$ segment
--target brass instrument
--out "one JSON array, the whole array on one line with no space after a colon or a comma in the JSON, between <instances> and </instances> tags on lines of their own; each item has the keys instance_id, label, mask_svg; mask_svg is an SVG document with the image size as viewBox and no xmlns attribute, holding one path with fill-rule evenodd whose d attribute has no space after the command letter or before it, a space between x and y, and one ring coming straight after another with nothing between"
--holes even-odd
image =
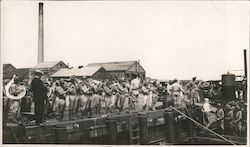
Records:
<instances>
[{"instance_id":1,"label":"brass instrument","mask_svg":"<svg viewBox=\"0 0 250 147\"><path fill-rule=\"evenodd\" d=\"M5 87L6 95L7 97L14 100L18 100L22 98L26 95L26 90L25 86L20 85L18 86L22 89L21 92L17 93L19 94L15 96L10 94L9 89L14 82L14 80L16 76L17 75L13 75L13 77L10 81Z\"/></svg>"}]
</instances>

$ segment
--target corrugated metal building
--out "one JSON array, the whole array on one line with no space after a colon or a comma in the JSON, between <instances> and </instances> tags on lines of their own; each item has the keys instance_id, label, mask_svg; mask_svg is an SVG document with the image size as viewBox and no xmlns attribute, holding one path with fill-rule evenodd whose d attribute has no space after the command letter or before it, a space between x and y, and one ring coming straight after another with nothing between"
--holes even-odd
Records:
<instances>
[{"instance_id":1,"label":"corrugated metal building","mask_svg":"<svg viewBox=\"0 0 250 147\"><path fill-rule=\"evenodd\" d=\"M98 80L103 80L107 79L111 77L106 71L103 67L97 66L93 66L95 67L88 67L78 68L74 68L68 69L70 68L65 68L61 69L55 73L51 76L53 79L68 78L72 76L75 76L82 79L86 78L90 78Z\"/></svg>"},{"instance_id":2,"label":"corrugated metal building","mask_svg":"<svg viewBox=\"0 0 250 147\"><path fill-rule=\"evenodd\" d=\"M103 67L106 71L108 73L113 77L111 78L124 79L131 79L132 75L136 73L138 73L139 74L141 78L145 79L145 71L141 65L136 61L123 61L119 62L115 62L97 63L91 63L87 65L87 67L91 67L98 66Z\"/></svg>"}]
</instances>

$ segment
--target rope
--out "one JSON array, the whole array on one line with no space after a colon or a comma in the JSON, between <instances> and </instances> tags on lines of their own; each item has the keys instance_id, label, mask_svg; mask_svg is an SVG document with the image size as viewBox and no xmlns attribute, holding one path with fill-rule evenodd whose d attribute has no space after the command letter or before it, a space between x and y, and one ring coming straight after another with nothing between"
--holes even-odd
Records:
<instances>
[{"instance_id":1,"label":"rope","mask_svg":"<svg viewBox=\"0 0 250 147\"><path fill-rule=\"evenodd\" d=\"M172 106L170 106L171 108L184 116L193 122L197 125L205 130L210 132L214 134L220 138L232 144L232 145L236 145L236 144L224 137L213 131L206 127L202 125L198 122L188 116L175 108Z\"/></svg>"}]
</instances>

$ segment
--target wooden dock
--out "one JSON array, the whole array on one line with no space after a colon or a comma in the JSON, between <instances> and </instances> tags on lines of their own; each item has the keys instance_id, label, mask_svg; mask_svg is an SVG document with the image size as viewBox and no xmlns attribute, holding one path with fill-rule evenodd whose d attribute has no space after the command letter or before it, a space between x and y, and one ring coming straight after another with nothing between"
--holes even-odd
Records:
<instances>
[{"instance_id":1,"label":"wooden dock","mask_svg":"<svg viewBox=\"0 0 250 147\"><path fill-rule=\"evenodd\" d=\"M140 113L128 113L106 117L89 118L85 119L80 119L73 121L48 123L45 127L37 126L31 126L7 125L4 129L4 138L3 143L6 144L78 144L91 144L108 145L113 144L118 145L141 144L196 144L195 141L201 141L206 144L212 144L215 142L221 141L220 144L227 144L225 141L217 140L213 136L214 140L212 142L203 136L196 136L197 132L197 129L191 121L187 119L176 119L177 113L169 109L158 110ZM197 118L197 110L192 108L189 112L193 118ZM239 145L245 142L235 142Z\"/></svg>"}]
</instances>

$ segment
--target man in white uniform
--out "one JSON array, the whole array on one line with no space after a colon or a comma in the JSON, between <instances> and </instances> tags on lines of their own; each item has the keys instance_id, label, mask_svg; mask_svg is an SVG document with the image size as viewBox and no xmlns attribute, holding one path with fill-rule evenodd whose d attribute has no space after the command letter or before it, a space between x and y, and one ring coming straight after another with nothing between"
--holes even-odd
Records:
<instances>
[{"instance_id":1,"label":"man in white uniform","mask_svg":"<svg viewBox=\"0 0 250 147\"><path fill-rule=\"evenodd\" d=\"M206 127L209 127L211 124L211 120L210 119L211 115L210 117L212 109L212 108L209 102L209 99L207 98L204 99L205 102L202 107L202 111L204 115L204 123Z\"/></svg>"},{"instance_id":2,"label":"man in white uniform","mask_svg":"<svg viewBox=\"0 0 250 147\"><path fill-rule=\"evenodd\" d=\"M138 108L138 101L139 91L140 83L140 79L137 74L135 77L131 82L131 87L130 85L131 91L131 92L133 96L134 99L132 99L132 106L135 107L131 109L134 109L136 112Z\"/></svg>"},{"instance_id":3,"label":"man in white uniform","mask_svg":"<svg viewBox=\"0 0 250 147\"><path fill-rule=\"evenodd\" d=\"M181 92L185 93L185 92L180 84L179 84L177 79L175 79L174 78L173 83L170 87L170 91L169 89L168 91L172 96L174 99L175 107L179 107L179 105L183 105L181 103L185 101L180 101L180 96Z\"/></svg>"}]
</instances>

